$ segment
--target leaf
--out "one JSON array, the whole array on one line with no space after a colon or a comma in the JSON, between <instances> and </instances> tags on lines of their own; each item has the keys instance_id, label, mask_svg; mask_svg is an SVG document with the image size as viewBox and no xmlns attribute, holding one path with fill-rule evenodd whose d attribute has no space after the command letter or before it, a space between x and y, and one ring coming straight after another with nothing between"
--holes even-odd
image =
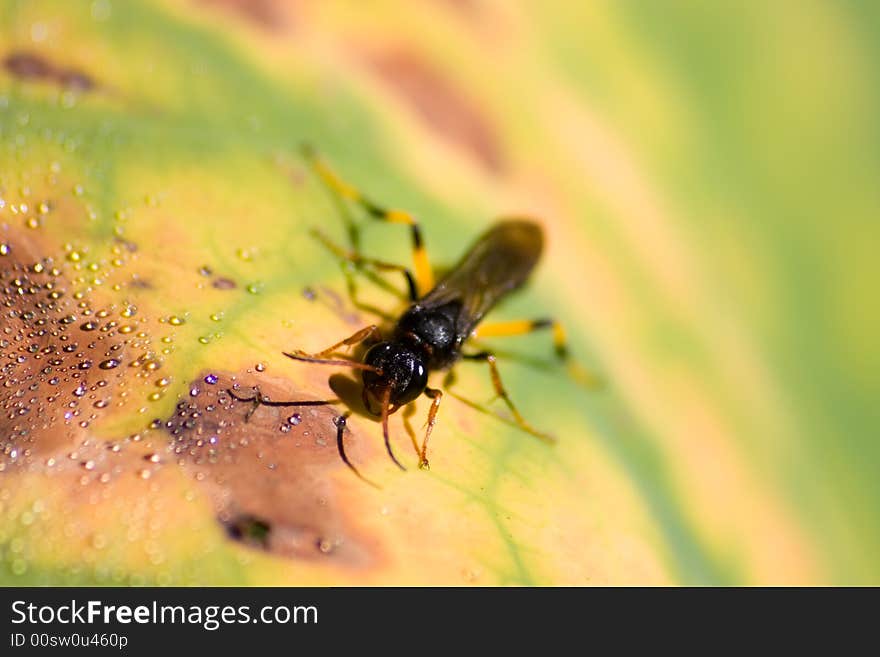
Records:
<instances>
[{"instance_id":1,"label":"leaf","mask_svg":"<svg viewBox=\"0 0 880 657\"><path fill-rule=\"evenodd\" d=\"M854 9L754 7L730 17L720 6L695 13L623 3L382 3L184 2L6 2L0 6L0 273L4 300L0 485L0 579L7 584L462 584L865 583L878 581L877 451L870 431L877 386L864 372L877 361L876 321L867 286L836 297L842 280L870 280L875 262L862 235L877 202L867 190L878 165L866 153L855 167L852 134L869 134L875 123L856 92L876 65ZM407 230L370 221L354 207L339 208L297 153L304 141L316 146L343 177L373 198L419 216L434 264L449 267L496 215L538 216L547 233L547 252L531 286L500 309L495 318L557 317L566 325L575 358L607 383L588 391L553 363L549 335L492 340L506 387L528 420L559 438L549 447L513 426L480 364L458 365L455 392L490 413L446 394L430 444L431 471L419 471L405 422L419 435L430 399L392 417L393 449L409 469L403 473L388 459L376 421L358 412L349 419L345 453L378 489L357 478L337 454L335 419L347 405L286 408L237 401L257 393L276 401L343 398L357 411L357 382L349 373L291 361L283 351L317 351L377 320L352 306L338 261L310 233L315 228L344 245L346 216L365 224L363 252L388 262L409 262ZM397 296L358 277L361 299L392 314L404 307ZM797 73L804 41L815 43L810 80ZM750 38L768 53L760 66L741 47ZM792 123L787 98L797 99L800 116Z\"/></svg>"}]
</instances>

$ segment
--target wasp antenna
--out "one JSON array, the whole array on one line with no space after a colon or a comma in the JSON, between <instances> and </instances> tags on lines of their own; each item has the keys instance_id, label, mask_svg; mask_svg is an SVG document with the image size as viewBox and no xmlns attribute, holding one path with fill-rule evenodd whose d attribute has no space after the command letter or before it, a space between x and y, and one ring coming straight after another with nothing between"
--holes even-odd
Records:
<instances>
[{"instance_id":1,"label":"wasp antenna","mask_svg":"<svg viewBox=\"0 0 880 657\"><path fill-rule=\"evenodd\" d=\"M383 395L381 416L384 440L387 452L395 464L402 470L406 470L405 466L397 459L392 450L390 442L388 422L391 391L390 387L385 390Z\"/></svg>"},{"instance_id":2,"label":"wasp antenna","mask_svg":"<svg viewBox=\"0 0 880 657\"><path fill-rule=\"evenodd\" d=\"M371 365L349 359L328 359L316 358L295 352L282 352L285 356L294 360L316 364L332 365L339 366L344 366L373 372L381 376L382 370Z\"/></svg>"},{"instance_id":3,"label":"wasp antenna","mask_svg":"<svg viewBox=\"0 0 880 657\"><path fill-rule=\"evenodd\" d=\"M343 461L354 473L357 477L374 488L381 490L381 487L361 474L360 472L347 457L344 447L344 434L347 423L347 419L350 415L350 411L334 419L334 422L337 428L337 445L340 456Z\"/></svg>"}]
</instances>

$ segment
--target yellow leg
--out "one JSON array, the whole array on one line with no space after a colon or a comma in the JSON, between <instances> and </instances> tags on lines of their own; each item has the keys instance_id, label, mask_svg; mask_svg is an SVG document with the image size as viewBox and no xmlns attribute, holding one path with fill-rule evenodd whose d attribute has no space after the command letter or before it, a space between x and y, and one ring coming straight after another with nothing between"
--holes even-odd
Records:
<instances>
[{"instance_id":1,"label":"yellow leg","mask_svg":"<svg viewBox=\"0 0 880 657\"><path fill-rule=\"evenodd\" d=\"M328 356L342 347L348 347L356 345L379 333L377 325L370 325L358 331L352 335L340 341L321 351L309 354L296 349L293 353L310 358L320 359Z\"/></svg>"},{"instance_id":2,"label":"yellow leg","mask_svg":"<svg viewBox=\"0 0 880 657\"><path fill-rule=\"evenodd\" d=\"M332 192L361 206L372 218L382 221L409 225L411 230L414 269L418 295L423 295L434 287L434 276L423 241L420 226L411 214L402 210L385 208L366 197L358 189L341 178L309 147L304 147L304 155L317 174Z\"/></svg>"},{"instance_id":3,"label":"yellow leg","mask_svg":"<svg viewBox=\"0 0 880 657\"><path fill-rule=\"evenodd\" d=\"M576 381L584 386L593 388L601 386L601 381L598 376L590 372L571 359L568 347L566 333L561 323L555 320L546 318L531 320L516 320L481 324L472 332L472 337L479 339L490 337L503 337L527 334L537 330L552 329L554 351L558 359L565 363L569 375Z\"/></svg>"},{"instance_id":4,"label":"yellow leg","mask_svg":"<svg viewBox=\"0 0 880 657\"><path fill-rule=\"evenodd\" d=\"M374 336L379 336L379 328L375 325L370 325L360 330L348 337L319 352L313 353L308 353L301 350L295 350L291 352L283 352L284 355L292 359L311 363L333 365L340 365L368 371L378 371L375 367L349 358L327 358L341 347L350 347L365 341Z\"/></svg>"},{"instance_id":5,"label":"yellow leg","mask_svg":"<svg viewBox=\"0 0 880 657\"><path fill-rule=\"evenodd\" d=\"M366 257L354 250L347 250L335 243L321 231L314 228L311 232L326 248L343 261L349 262L358 267L368 267L377 271L394 271L402 274L406 282L410 300L415 301L418 297L418 292L414 277L409 269L400 265ZM356 290L350 288L350 295L357 306Z\"/></svg>"},{"instance_id":6,"label":"yellow leg","mask_svg":"<svg viewBox=\"0 0 880 657\"><path fill-rule=\"evenodd\" d=\"M438 389L426 388L424 394L432 399L432 404L428 416L426 425L426 432L421 447L418 451L419 455L419 469L429 469L429 463L427 457L427 445L436 421L436 417L443 395L442 391Z\"/></svg>"},{"instance_id":7,"label":"yellow leg","mask_svg":"<svg viewBox=\"0 0 880 657\"><path fill-rule=\"evenodd\" d=\"M521 429L545 442L552 443L556 442L554 437L538 430L525 420L513 403L504 387L497 367L495 355L488 352L484 352L477 354L462 356L470 360L476 360L485 362L489 365L492 383L496 393L505 403L513 416L515 422Z\"/></svg>"}]
</instances>

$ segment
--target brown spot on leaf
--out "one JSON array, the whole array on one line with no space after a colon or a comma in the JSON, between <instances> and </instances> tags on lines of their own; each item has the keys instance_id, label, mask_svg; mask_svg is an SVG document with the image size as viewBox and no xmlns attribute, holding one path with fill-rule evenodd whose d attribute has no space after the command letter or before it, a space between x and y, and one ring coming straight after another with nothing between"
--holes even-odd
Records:
<instances>
[{"instance_id":1,"label":"brown spot on leaf","mask_svg":"<svg viewBox=\"0 0 880 657\"><path fill-rule=\"evenodd\" d=\"M230 537L247 545L268 549L270 534L272 529L271 525L267 522L249 514L244 514L230 518L221 519L221 523L225 526Z\"/></svg>"},{"instance_id":2,"label":"brown spot on leaf","mask_svg":"<svg viewBox=\"0 0 880 657\"><path fill-rule=\"evenodd\" d=\"M29 466L58 450L76 447L91 424L112 405L122 374L127 342L116 330L113 318L95 310L84 300L76 301L71 298L70 287L59 264L25 236L16 234L8 227L0 233L0 274L0 428L0 471L17 466Z\"/></svg>"},{"instance_id":3,"label":"brown spot on leaf","mask_svg":"<svg viewBox=\"0 0 880 657\"><path fill-rule=\"evenodd\" d=\"M365 60L382 81L414 112L425 125L441 137L466 149L491 173L500 173L504 167L503 158L498 140L488 120L480 112L473 100L469 98L439 71L415 53L401 49L366 53Z\"/></svg>"},{"instance_id":4,"label":"brown spot on leaf","mask_svg":"<svg viewBox=\"0 0 880 657\"><path fill-rule=\"evenodd\" d=\"M283 1L279 0L199 0L202 4L222 9L241 18L266 31L281 32L290 28L293 23L293 14L296 3L292 0Z\"/></svg>"},{"instance_id":5,"label":"brown spot on leaf","mask_svg":"<svg viewBox=\"0 0 880 657\"><path fill-rule=\"evenodd\" d=\"M473 19L480 13L481 9L480 3L476 0L431 0L434 2L442 5L469 19Z\"/></svg>"},{"instance_id":6,"label":"brown spot on leaf","mask_svg":"<svg viewBox=\"0 0 880 657\"><path fill-rule=\"evenodd\" d=\"M10 74L21 79L38 79L49 78L54 74L54 70L47 60L39 56L30 53L22 52L17 52L9 55L3 60L4 67Z\"/></svg>"},{"instance_id":7,"label":"brown spot on leaf","mask_svg":"<svg viewBox=\"0 0 880 657\"><path fill-rule=\"evenodd\" d=\"M340 413L332 406L294 407L253 406L250 402L237 400L229 392L233 377L225 374L201 375L191 383L189 397L178 404L174 415L162 423L171 438L169 452L206 488L215 505L218 519L233 539L290 558L324 560L350 567L369 567L379 561L379 549L374 539L364 534L345 510L337 479L371 490L348 470L338 455L334 419ZM260 394L275 400L309 397L295 394L285 380L260 377ZM346 438L346 453L354 462L364 462L368 451L362 441L349 434ZM254 396L254 389L242 385L234 394L242 399Z\"/></svg>"},{"instance_id":8,"label":"brown spot on leaf","mask_svg":"<svg viewBox=\"0 0 880 657\"><path fill-rule=\"evenodd\" d=\"M54 82L65 88L81 91L89 91L96 87L93 78L83 72L76 69L57 66L41 55L23 51L17 51L9 54L3 61L4 69L15 77L24 80L40 80Z\"/></svg>"},{"instance_id":9,"label":"brown spot on leaf","mask_svg":"<svg viewBox=\"0 0 880 657\"><path fill-rule=\"evenodd\" d=\"M226 290L234 289L238 286L235 281L229 278L225 277L216 277L212 282L212 286L217 289Z\"/></svg>"}]
</instances>

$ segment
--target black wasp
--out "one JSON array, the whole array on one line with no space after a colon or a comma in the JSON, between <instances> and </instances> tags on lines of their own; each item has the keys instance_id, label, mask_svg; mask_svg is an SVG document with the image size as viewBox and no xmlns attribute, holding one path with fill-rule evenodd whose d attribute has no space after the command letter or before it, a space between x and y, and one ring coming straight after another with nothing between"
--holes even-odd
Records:
<instances>
[{"instance_id":1,"label":"black wasp","mask_svg":"<svg viewBox=\"0 0 880 657\"><path fill-rule=\"evenodd\" d=\"M505 402L519 428L547 442L554 442L552 437L533 428L519 413L502 384L494 355L490 351L466 352L468 339L522 334L541 329L552 329L556 354L560 359L568 360L564 331L559 323L549 318L479 324L484 316L503 298L523 285L539 260L543 247L543 232L538 224L526 219L508 219L497 222L478 239L456 265L436 285L418 224L408 212L382 208L340 178L310 150L305 149L306 156L315 171L337 197L355 202L373 219L408 225L411 231L414 272L402 266L364 257L359 253L356 226L348 219L348 227L353 249L340 248L320 232L313 231L317 238L339 257L363 271L400 271L408 284L410 305L396 321L389 336L384 339L377 325L371 325L318 353L285 352L286 356L299 361L351 367L362 371L364 405L369 412L381 418L386 449L394 463L403 468L391 449L388 426L388 416L423 394L432 399L423 441L420 445L413 439L421 468L428 467L427 446L444 393L427 385L429 372L449 369L460 359L483 361L488 365L496 394ZM272 401L259 394L245 400L230 391L236 399L266 405L288 406L328 404L333 401ZM361 361L333 356L336 351L370 341L374 342ZM341 458L359 477L363 478L346 456L343 443L348 412L337 419L337 442ZM374 308L358 303L353 278L349 275L349 293L356 306L376 312ZM582 379L587 375L569 363L572 372Z\"/></svg>"}]
</instances>

